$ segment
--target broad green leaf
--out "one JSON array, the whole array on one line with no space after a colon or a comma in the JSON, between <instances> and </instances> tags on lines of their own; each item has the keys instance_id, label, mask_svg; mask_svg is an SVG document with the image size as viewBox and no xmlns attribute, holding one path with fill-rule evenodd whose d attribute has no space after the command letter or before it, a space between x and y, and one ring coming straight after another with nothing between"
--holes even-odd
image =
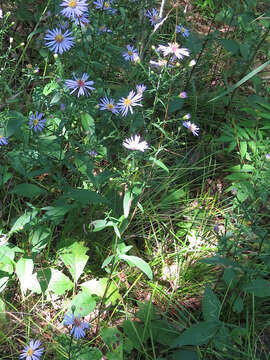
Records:
<instances>
[{"instance_id":1,"label":"broad green leaf","mask_svg":"<svg viewBox=\"0 0 270 360\"><path fill-rule=\"evenodd\" d=\"M237 54L239 51L239 45L237 41L230 39L219 39L218 41L225 49L233 54Z\"/></svg>"},{"instance_id":2,"label":"broad green leaf","mask_svg":"<svg viewBox=\"0 0 270 360\"><path fill-rule=\"evenodd\" d=\"M100 334L104 342L108 347L109 349L113 349L114 344L115 345L121 341L122 341L122 334L116 327L106 328L105 326L105 328L101 330Z\"/></svg>"},{"instance_id":3,"label":"broad green leaf","mask_svg":"<svg viewBox=\"0 0 270 360\"><path fill-rule=\"evenodd\" d=\"M179 110L183 107L184 103L184 99L178 97L174 97L174 99L173 97L169 103L168 112L168 114L171 114Z\"/></svg>"},{"instance_id":4,"label":"broad green leaf","mask_svg":"<svg viewBox=\"0 0 270 360\"><path fill-rule=\"evenodd\" d=\"M241 158L244 158L247 152L247 142L245 141L240 141L240 152Z\"/></svg>"},{"instance_id":5,"label":"broad green leaf","mask_svg":"<svg viewBox=\"0 0 270 360\"><path fill-rule=\"evenodd\" d=\"M6 308L5 303L1 297L0 299L0 331L1 333L4 329L3 328L8 322L6 315Z\"/></svg>"},{"instance_id":6,"label":"broad green leaf","mask_svg":"<svg viewBox=\"0 0 270 360\"><path fill-rule=\"evenodd\" d=\"M91 347L91 348L83 346L80 351L75 354L73 358L72 356L72 360L100 360L104 359L103 356L102 352L98 349L94 347Z\"/></svg>"},{"instance_id":7,"label":"broad green leaf","mask_svg":"<svg viewBox=\"0 0 270 360\"><path fill-rule=\"evenodd\" d=\"M13 135L20 130L20 129L24 122L26 122L26 118L20 113L15 111L9 111L7 115L8 120L7 125L7 130L6 134L8 138L9 137Z\"/></svg>"},{"instance_id":8,"label":"broad green leaf","mask_svg":"<svg viewBox=\"0 0 270 360\"><path fill-rule=\"evenodd\" d=\"M130 212L130 208L132 203L133 197L131 192L127 190L125 193L123 201L124 217L127 218L128 218L129 212Z\"/></svg>"},{"instance_id":9,"label":"broad green leaf","mask_svg":"<svg viewBox=\"0 0 270 360\"><path fill-rule=\"evenodd\" d=\"M47 193L47 191L45 189L41 188L38 186L33 184L23 183L14 187L11 193L16 194L23 197L32 198L42 195L46 195Z\"/></svg>"},{"instance_id":10,"label":"broad green leaf","mask_svg":"<svg viewBox=\"0 0 270 360\"><path fill-rule=\"evenodd\" d=\"M103 203L107 203L106 199L104 198L99 194L93 191L85 189L81 189L71 188L67 193L68 196L77 201L83 204L90 204Z\"/></svg>"},{"instance_id":11,"label":"broad green leaf","mask_svg":"<svg viewBox=\"0 0 270 360\"><path fill-rule=\"evenodd\" d=\"M102 278L100 279L93 279L83 283L80 285L84 291L86 291L91 294L94 294L100 297L103 297L104 295L105 290L107 286L108 279L106 278ZM111 302L113 304L117 303L119 300L120 296L117 285L112 281L111 282L108 289L107 288L107 293L105 299L105 303L107 304Z\"/></svg>"},{"instance_id":12,"label":"broad green leaf","mask_svg":"<svg viewBox=\"0 0 270 360\"><path fill-rule=\"evenodd\" d=\"M199 360L198 354L194 351L190 350L178 350L174 352L173 352L172 356L172 360Z\"/></svg>"},{"instance_id":13,"label":"broad green leaf","mask_svg":"<svg viewBox=\"0 0 270 360\"><path fill-rule=\"evenodd\" d=\"M41 287L37 278L37 273L33 273L35 274L32 274L31 278L27 279L29 280L29 284L28 286L29 290L30 290L35 293L40 294L41 294L42 290L41 292Z\"/></svg>"},{"instance_id":14,"label":"broad green leaf","mask_svg":"<svg viewBox=\"0 0 270 360\"><path fill-rule=\"evenodd\" d=\"M77 316L79 315L83 317L89 314L94 310L96 306L96 302L92 296L86 291L82 291L74 297L71 302L69 308L71 314L72 305L73 306L75 306L75 310L74 314Z\"/></svg>"},{"instance_id":15,"label":"broad green leaf","mask_svg":"<svg viewBox=\"0 0 270 360\"><path fill-rule=\"evenodd\" d=\"M139 258L139 257L122 254L123 255L119 255L119 258L127 262L131 267L135 266L137 267L148 276L148 277L151 281L153 278L152 270L151 269L148 263L146 263L143 259Z\"/></svg>"},{"instance_id":16,"label":"broad green leaf","mask_svg":"<svg viewBox=\"0 0 270 360\"><path fill-rule=\"evenodd\" d=\"M91 135L95 134L95 122L92 116L87 113L85 113L81 115L81 118L83 129Z\"/></svg>"},{"instance_id":17,"label":"broad green leaf","mask_svg":"<svg viewBox=\"0 0 270 360\"><path fill-rule=\"evenodd\" d=\"M143 344L145 344L149 337L149 332L147 328L142 324L135 322L130 321L132 320L125 320L123 323L123 330L126 337L131 341L135 348L140 349L142 349Z\"/></svg>"},{"instance_id":18,"label":"broad green leaf","mask_svg":"<svg viewBox=\"0 0 270 360\"><path fill-rule=\"evenodd\" d=\"M34 267L34 264L32 259L31 258L27 258L21 257L17 263L16 262L15 272L19 279L22 293L25 295L27 289L30 289L31 280Z\"/></svg>"},{"instance_id":19,"label":"broad green leaf","mask_svg":"<svg viewBox=\"0 0 270 360\"><path fill-rule=\"evenodd\" d=\"M258 297L266 297L270 296L270 281L262 279L254 279L256 280L251 280L248 284L243 287L243 290L249 293L251 293Z\"/></svg>"},{"instance_id":20,"label":"broad green leaf","mask_svg":"<svg viewBox=\"0 0 270 360\"><path fill-rule=\"evenodd\" d=\"M219 319L221 308L221 304L219 300L215 294L214 294L209 285L206 285L203 297L202 306L203 312L203 316L205 321L215 321Z\"/></svg>"},{"instance_id":21,"label":"broad green leaf","mask_svg":"<svg viewBox=\"0 0 270 360\"><path fill-rule=\"evenodd\" d=\"M139 309L140 310L136 313L136 317L140 319L143 322L158 320L160 320L160 316L156 310L155 306L153 305L152 301L145 302L143 303L138 301Z\"/></svg>"},{"instance_id":22,"label":"broad green leaf","mask_svg":"<svg viewBox=\"0 0 270 360\"><path fill-rule=\"evenodd\" d=\"M73 278L76 283L77 283L79 278L82 273L87 262L89 258L90 257L86 255L88 248L87 248L81 243L76 242L64 250L64 252L60 256L64 264L65 264Z\"/></svg>"},{"instance_id":23,"label":"broad green leaf","mask_svg":"<svg viewBox=\"0 0 270 360\"><path fill-rule=\"evenodd\" d=\"M203 321L205 322L200 322L191 326L190 328L185 331L175 340L171 346L171 348L176 347L180 347L185 345L189 345L198 346L203 344L207 344L216 334L217 332L220 328L222 324L222 323L218 322L208 321Z\"/></svg>"},{"instance_id":24,"label":"broad green leaf","mask_svg":"<svg viewBox=\"0 0 270 360\"><path fill-rule=\"evenodd\" d=\"M47 96L54 91L54 90L59 88L59 85L55 82L57 81L52 80L54 81L49 82L51 83L46 84L43 90L43 95Z\"/></svg>"},{"instance_id":25,"label":"broad green leaf","mask_svg":"<svg viewBox=\"0 0 270 360\"><path fill-rule=\"evenodd\" d=\"M267 66L270 64L270 60L268 60L257 68L255 69L239 81L224 92L222 93L218 96L208 101L209 102L215 101L220 98L228 94L237 88L250 79L265 68Z\"/></svg>"},{"instance_id":26,"label":"broad green leaf","mask_svg":"<svg viewBox=\"0 0 270 360\"><path fill-rule=\"evenodd\" d=\"M220 351L225 352L232 348L233 344L232 342L232 338L228 328L223 322L220 328L216 334L213 339L213 342L217 351Z\"/></svg>"},{"instance_id":27,"label":"broad green leaf","mask_svg":"<svg viewBox=\"0 0 270 360\"><path fill-rule=\"evenodd\" d=\"M244 304L242 299L239 295L233 303L233 308L232 308L234 312L238 313L238 314L242 312L244 307Z\"/></svg>"},{"instance_id":28,"label":"broad green leaf","mask_svg":"<svg viewBox=\"0 0 270 360\"><path fill-rule=\"evenodd\" d=\"M166 194L164 194L161 199L160 204L165 205L174 203L172 204L174 204L177 202L181 201L179 200L185 198L187 194L186 191L181 188Z\"/></svg>"},{"instance_id":29,"label":"broad green leaf","mask_svg":"<svg viewBox=\"0 0 270 360\"><path fill-rule=\"evenodd\" d=\"M40 270L38 273L38 279L40 283L41 289L43 293L50 291L51 291L58 295L62 295L73 287L73 284L71 280L65 275L61 272L55 269L51 268L46 268L48 269Z\"/></svg>"},{"instance_id":30,"label":"broad green leaf","mask_svg":"<svg viewBox=\"0 0 270 360\"><path fill-rule=\"evenodd\" d=\"M162 345L171 345L176 338L179 337L179 330L178 330L171 324L166 320L156 320L152 322L151 323L151 328L153 337L157 343L161 344Z\"/></svg>"},{"instance_id":31,"label":"broad green leaf","mask_svg":"<svg viewBox=\"0 0 270 360\"><path fill-rule=\"evenodd\" d=\"M31 246L31 252L34 253L40 253L47 245L50 239L52 234L52 230L48 227L44 225L42 225L32 232L30 232L29 239Z\"/></svg>"},{"instance_id":32,"label":"broad green leaf","mask_svg":"<svg viewBox=\"0 0 270 360\"><path fill-rule=\"evenodd\" d=\"M9 235L13 234L14 232L23 230L24 226L29 223L37 216L38 212L39 211L34 210L31 212L27 212L19 217L15 222L12 227L9 233Z\"/></svg>"},{"instance_id":33,"label":"broad green leaf","mask_svg":"<svg viewBox=\"0 0 270 360\"><path fill-rule=\"evenodd\" d=\"M149 160L154 162L154 164L155 164L159 167L161 168L169 174L169 169L167 167L162 161L155 158L151 156L150 158L149 156Z\"/></svg>"}]
</instances>

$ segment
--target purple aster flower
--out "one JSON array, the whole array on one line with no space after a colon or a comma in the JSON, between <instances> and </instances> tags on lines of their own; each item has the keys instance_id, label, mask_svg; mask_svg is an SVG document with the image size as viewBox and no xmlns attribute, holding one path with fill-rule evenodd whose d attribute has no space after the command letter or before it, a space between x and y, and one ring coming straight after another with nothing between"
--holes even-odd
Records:
<instances>
[{"instance_id":1,"label":"purple aster flower","mask_svg":"<svg viewBox=\"0 0 270 360\"><path fill-rule=\"evenodd\" d=\"M61 10L61 14L67 17L72 19L80 16L84 14L83 13L88 11L87 0L65 0L59 5L65 8Z\"/></svg>"},{"instance_id":2,"label":"purple aster flower","mask_svg":"<svg viewBox=\"0 0 270 360\"><path fill-rule=\"evenodd\" d=\"M184 92L180 92L180 95L179 93L178 97L183 99L187 98L187 92L183 91Z\"/></svg>"},{"instance_id":3,"label":"purple aster flower","mask_svg":"<svg viewBox=\"0 0 270 360\"><path fill-rule=\"evenodd\" d=\"M146 141L140 141L140 135L135 135L133 138L132 136L128 139L124 140L123 145L126 148L130 150L138 150L142 152L149 148L149 147Z\"/></svg>"},{"instance_id":4,"label":"purple aster flower","mask_svg":"<svg viewBox=\"0 0 270 360\"><path fill-rule=\"evenodd\" d=\"M173 43L168 43L169 46L165 46L161 45L160 44L156 51L162 51L164 57L170 54L174 55L175 57L179 59L183 59L185 55L186 56L190 56L189 51L187 48L179 48L179 44L175 42Z\"/></svg>"},{"instance_id":5,"label":"purple aster flower","mask_svg":"<svg viewBox=\"0 0 270 360\"><path fill-rule=\"evenodd\" d=\"M87 154L92 158L96 157L98 154L95 150L89 150L91 151L87 151Z\"/></svg>"},{"instance_id":6,"label":"purple aster flower","mask_svg":"<svg viewBox=\"0 0 270 360\"><path fill-rule=\"evenodd\" d=\"M76 316L73 314L70 316L66 314L64 317L64 321L63 324L66 325L72 325L72 328L70 332L71 335L74 335L75 339L79 339L85 337L85 330L89 328L90 327L89 323L85 322L82 321L80 315Z\"/></svg>"},{"instance_id":7,"label":"purple aster flower","mask_svg":"<svg viewBox=\"0 0 270 360\"><path fill-rule=\"evenodd\" d=\"M103 33L112 33L112 30L106 27L106 26L102 26L98 29L97 34L99 35Z\"/></svg>"},{"instance_id":8,"label":"purple aster flower","mask_svg":"<svg viewBox=\"0 0 270 360\"><path fill-rule=\"evenodd\" d=\"M66 105L63 103L61 103L60 106L60 110L63 111L66 109Z\"/></svg>"},{"instance_id":9,"label":"purple aster flower","mask_svg":"<svg viewBox=\"0 0 270 360\"><path fill-rule=\"evenodd\" d=\"M46 36L44 37L45 43L45 44L49 49L55 53L59 53L61 54L65 51L69 50L74 44L74 39L71 35L73 34L71 32L67 30L63 33L61 29L57 28L56 28L52 30L47 30Z\"/></svg>"},{"instance_id":10,"label":"purple aster flower","mask_svg":"<svg viewBox=\"0 0 270 360\"><path fill-rule=\"evenodd\" d=\"M183 126L184 126L190 130L194 136L198 136L199 128L196 124L194 124L189 121L185 121L183 122Z\"/></svg>"},{"instance_id":11,"label":"purple aster flower","mask_svg":"<svg viewBox=\"0 0 270 360\"><path fill-rule=\"evenodd\" d=\"M43 118L44 113L40 113L40 115L37 111L36 113L31 115L29 118L29 124L30 128L34 130L36 132L40 132L42 131L44 127L46 122L46 118Z\"/></svg>"},{"instance_id":12,"label":"purple aster flower","mask_svg":"<svg viewBox=\"0 0 270 360\"><path fill-rule=\"evenodd\" d=\"M42 343L38 340L35 341L31 340L28 346L25 347L20 355L20 359L26 358L26 360L39 360L44 350L44 348L39 348L41 344Z\"/></svg>"},{"instance_id":13,"label":"purple aster flower","mask_svg":"<svg viewBox=\"0 0 270 360\"><path fill-rule=\"evenodd\" d=\"M189 30L185 28L181 25L177 25L176 31L177 33L181 33L183 37L188 37L190 35Z\"/></svg>"},{"instance_id":14,"label":"purple aster flower","mask_svg":"<svg viewBox=\"0 0 270 360\"><path fill-rule=\"evenodd\" d=\"M133 107L136 106L142 106L142 104L138 103L138 102L142 100L142 94L138 93L136 95L134 90L130 91L128 97L126 98L122 97L117 104L117 106L120 111L122 115L122 116L126 116L128 112L128 109L133 115Z\"/></svg>"},{"instance_id":15,"label":"purple aster flower","mask_svg":"<svg viewBox=\"0 0 270 360\"><path fill-rule=\"evenodd\" d=\"M139 56L138 55L138 50L132 46L128 45L126 46L127 50L127 51L122 53L122 55L126 61L134 61L134 63Z\"/></svg>"},{"instance_id":16,"label":"purple aster flower","mask_svg":"<svg viewBox=\"0 0 270 360\"><path fill-rule=\"evenodd\" d=\"M0 135L0 146L7 145L8 143L8 142L7 138L2 135Z\"/></svg>"},{"instance_id":17,"label":"purple aster flower","mask_svg":"<svg viewBox=\"0 0 270 360\"><path fill-rule=\"evenodd\" d=\"M98 104L100 110L107 110L115 114L118 114L118 111L116 105L114 104L114 100L112 99L109 100L108 97L103 97L105 98L101 98L100 101L102 103Z\"/></svg>"},{"instance_id":18,"label":"purple aster flower","mask_svg":"<svg viewBox=\"0 0 270 360\"><path fill-rule=\"evenodd\" d=\"M154 8L151 9L153 10L148 9L145 13L145 16L148 17L152 25L154 26L162 20L159 16L158 11Z\"/></svg>"},{"instance_id":19,"label":"purple aster flower","mask_svg":"<svg viewBox=\"0 0 270 360\"><path fill-rule=\"evenodd\" d=\"M265 155L265 157L266 161L270 161L270 154L269 153ZM0 138L0 144L1 142L1 136Z\"/></svg>"},{"instance_id":20,"label":"purple aster flower","mask_svg":"<svg viewBox=\"0 0 270 360\"><path fill-rule=\"evenodd\" d=\"M117 10L111 7L111 3L113 3L113 1L111 0L105 0L107 1L101 0L97 0L92 3L96 6L96 9L101 10L107 11L111 13L115 14L115 13Z\"/></svg>"},{"instance_id":21,"label":"purple aster flower","mask_svg":"<svg viewBox=\"0 0 270 360\"><path fill-rule=\"evenodd\" d=\"M95 83L92 81L87 81L87 80L89 76L87 73L83 73L82 77L77 79L73 73L73 76L75 80L71 80L71 79L65 81L65 85L70 89L72 89L73 90L69 93L71 94L78 90L78 97L82 95L86 95L86 97L89 93L88 89L89 90L95 90L95 88L90 85L93 85Z\"/></svg>"},{"instance_id":22,"label":"purple aster flower","mask_svg":"<svg viewBox=\"0 0 270 360\"><path fill-rule=\"evenodd\" d=\"M82 27L87 25L88 23L89 25L89 13L87 12L83 14L75 17L74 16L73 20L76 25L81 25Z\"/></svg>"},{"instance_id":23,"label":"purple aster flower","mask_svg":"<svg viewBox=\"0 0 270 360\"><path fill-rule=\"evenodd\" d=\"M142 95L143 93L146 89L147 87L143 84L139 84L141 85L136 85L136 87L137 93Z\"/></svg>"}]
</instances>

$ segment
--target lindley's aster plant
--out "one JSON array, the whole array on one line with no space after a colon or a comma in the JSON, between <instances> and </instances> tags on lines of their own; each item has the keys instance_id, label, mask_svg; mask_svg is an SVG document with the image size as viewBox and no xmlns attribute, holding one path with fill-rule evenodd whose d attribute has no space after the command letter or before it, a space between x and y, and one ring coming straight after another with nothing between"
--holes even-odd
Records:
<instances>
[{"instance_id":1,"label":"lindley's aster plant","mask_svg":"<svg viewBox=\"0 0 270 360\"><path fill-rule=\"evenodd\" d=\"M68 51L74 44L74 38L72 37L72 33L68 30L67 29L64 33L60 28L56 28L52 30L47 30L46 36L44 37L45 43L46 46L52 51L54 51L54 53L58 53L62 54L64 51Z\"/></svg>"},{"instance_id":2,"label":"lindley's aster plant","mask_svg":"<svg viewBox=\"0 0 270 360\"><path fill-rule=\"evenodd\" d=\"M65 7L61 10L61 14L67 17L72 19L78 17L82 16L84 13L88 11L88 9L87 0L65 0L59 5L63 7Z\"/></svg>"},{"instance_id":3,"label":"lindley's aster plant","mask_svg":"<svg viewBox=\"0 0 270 360\"><path fill-rule=\"evenodd\" d=\"M135 135L133 138L132 135L129 139L125 139L123 142L123 146L128 149L131 150L138 150L142 152L149 148L149 147L146 141L139 141L141 140L140 135Z\"/></svg>"},{"instance_id":4,"label":"lindley's aster plant","mask_svg":"<svg viewBox=\"0 0 270 360\"><path fill-rule=\"evenodd\" d=\"M30 128L34 130L34 132L41 132L43 129L47 120L45 119L47 118L43 118L44 115L45 114L36 112L35 114L30 115L29 120L29 124Z\"/></svg>"},{"instance_id":5,"label":"lindley's aster plant","mask_svg":"<svg viewBox=\"0 0 270 360\"><path fill-rule=\"evenodd\" d=\"M78 97L82 95L86 95L86 97L89 93L89 90L95 90L95 88L91 86L95 83L92 81L87 81L89 77L90 76L86 73L83 73L82 77L81 78L77 78L73 73L73 76L75 80L69 79L65 81L65 85L70 89L72 89L73 90L69 93L71 94L78 90Z\"/></svg>"},{"instance_id":6,"label":"lindley's aster plant","mask_svg":"<svg viewBox=\"0 0 270 360\"><path fill-rule=\"evenodd\" d=\"M40 348L41 343L39 340L33 341L35 340L31 340L28 346L25 347L20 355L20 359L22 359L26 358L26 360L39 360L44 350L44 348Z\"/></svg>"},{"instance_id":7,"label":"lindley's aster plant","mask_svg":"<svg viewBox=\"0 0 270 360\"><path fill-rule=\"evenodd\" d=\"M159 16L158 11L154 8L152 10L148 9L145 13L145 16L148 17L152 25L154 26L162 20Z\"/></svg>"},{"instance_id":8,"label":"lindley's aster plant","mask_svg":"<svg viewBox=\"0 0 270 360\"><path fill-rule=\"evenodd\" d=\"M80 315L76 316L73 314L70 315L70 316L66 314L64 317L64 321L63 324L66 325L72 325L72 330L71 328L70 334L74 336L75 339L79 339L85 337L85 330L89 328L90 327L89 323L85 322L82 321Z\"/></svg>"},{"instance_id":9,"label":"lindley's aster plant","mask_svg":"<svg viewBox=\"0 0 270 360\"><path fill-rule=\"evenodd\" d=\"M122 116L126 116L128 112L128 109L133 115L133 107L137 106L141 106L143 105L138 102L142 100L142 95L141 93L137 93L137 95L134 90L130 91L127 97L126 98L122 97L117 104L117 106Z\"/></svg>"},{"instance_id":10,"label":"lindley's aster plant","mask_svg":"<svg viewBox=\"0 0 270 360\"><path fill-rule=\"evenodd\" d=\"M113 99L108 99L108 97L105 97L100 99L100 104L98 104L100 110L106 110L111 112L115 114L118 114L118 111Z\"/></svg>"}]
</instances>

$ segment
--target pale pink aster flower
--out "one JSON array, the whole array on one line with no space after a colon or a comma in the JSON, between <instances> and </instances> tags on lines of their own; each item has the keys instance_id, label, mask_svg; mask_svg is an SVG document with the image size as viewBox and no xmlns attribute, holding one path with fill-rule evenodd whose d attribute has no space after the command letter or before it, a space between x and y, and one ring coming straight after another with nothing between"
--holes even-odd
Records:
<instances>
[{"instance_id":1,"label":"pale pink aster flower","mask_svg":"<svg viewBox=\"0 0 270 360\"><path fill-rule=\"evenodd\" d=\"M133 138L132 136L128 139L124 140L123 145L126 148L130 150L137 150L143 152L147 149L149 148L149 147L146 141L140 141L140 135L135 135Z\"/></svg>"},{"instance_id":2,"label":"pale pink aster flower","mask_svg":"<svg viewBox=\"0 0 270 360\"><path fill-rule=\"evenodd\" d=\"M157 51L162 51L164 57L171 54L175 56L175 57L179 59L183 59L185 55L186 56L190 56L189 51L187 48L179 48L179 44L175 42L173 43L168 43L169 46L159 45L159 48L158 46Z\"/></svg>"},{"instance_id":3,"label":"pale pink aster flower","mask_svg":"<svg viewBox=\"0 0 270 360\"><path fill-rule=\"evenodd\" d=\"M143 94L143 93L146 89L147 87L143 84L139 84L141 85L136 85L136 89L138 94Z\"/></svg>"},{"instance_id":4,"label":"pale pink aster flower","mask_svg":"<svg viewBox=\"0 0 270 360\"><path fill-rule=\"evenodd\" d=\"M200 134L198 133L200 129L199 128L196 124L194 124L189 121L185 121L184 123L183 121L183 126L184 126L190 130L194 136L198 136Z\"/></svg>"}]
</instances>

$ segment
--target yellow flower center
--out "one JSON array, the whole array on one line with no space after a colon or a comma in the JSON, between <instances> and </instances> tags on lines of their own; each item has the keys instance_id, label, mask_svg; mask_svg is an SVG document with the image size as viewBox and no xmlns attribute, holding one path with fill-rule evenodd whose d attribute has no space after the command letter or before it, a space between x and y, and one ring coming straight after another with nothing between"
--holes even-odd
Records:
<instances>
[{"instance_id":1,"label":"yellow flower center","mask_svg":"<svg viewBox=\"0 0 270 360\"><path fill-rule=\"evenodd\" d=\"M107 104L107 109L110 110L114 109L115 106L112 104Z\"/></svg>"},{"instance_id":2,"label":"yellow flower center","mask_svg":"<svg viewBox=\"0 0 270 360\"><path fill-rule=\"evenodd\" d=\"M105 2L104 4L104 8L109 8L110 7L110 3L109 2Z\"/></svg>"},{"instance_id":3,"label":"yellow flower center","mask_svg":"<svg viewBox=\"0 0 270 360\"><path fill-rule=\"evenodd\" d=\"M26 356L32 356L34 352L34 350L30 348L27 350Z\"/></svg>"},{"instance_id":4,"label":"yellow flower center","mask_svg":"<svg viewBox=\"0 0 270 360\"><path fill-rule=\"evenodd\" d=\"M126 98L124 101L125 106L130 106L132 102L129 98Z\"/></svg>"},{"instance_id":5,"label":"yellow flower center","mask_svg":"<svg viewBox=\"0 0 270 360\"><path fill-rule=\"evenodd\" d=\"M134 53L130 50L126 52L129 54L127 55L132 56L133 54Z\"/></svg>"},{"instance_id":6,"label":"yellow flower center","mask_svg":"<svg viewBox=\"0 0 270 360\"><path fill-rule=\"evenodd\" d=\"M1 136L0 134L0 141L3 137L2 134Z\"/></svg>"},{"instance_id":7,"label":"yellow flower center","mask_svg":"<svg viewBox=\"0 0 270 360\"><path fill-rule=\"evenodd\" d=\"M57 43L61 43L64 39L63 35L61 34L59 34L55 36L55 40Z\"/></svg>"},{"instance_id":8,"label":"yellow flower center","mask_svg":"<svg viewBox=\"0 0 270 360\"><path fill-rule=\"evenodd\" d=\"M38 119L34 119L33 122L34 125L37 126L39 122L39 120Z\"/></svg>"},{"instance_id":9,"label":"yellow flower center","mask_svg":"<svg viewBox=\"0 0 270 360\"><path fill-rule=\"evenodd\" d=\"M77 1L75 0L70 0L68 4L69 7L74 8L77 6Z\"/></svg>"},{"instance_id":10,"label":"yellow flower center","mask_svg":"<svg viewBox=\"0 0 270 360\"><path fill-rule=\"evenodd\" d=\"M181 29L182 34L183 33L185 32L185 28L183 26Z\"/></svg>"}]
</instances>

